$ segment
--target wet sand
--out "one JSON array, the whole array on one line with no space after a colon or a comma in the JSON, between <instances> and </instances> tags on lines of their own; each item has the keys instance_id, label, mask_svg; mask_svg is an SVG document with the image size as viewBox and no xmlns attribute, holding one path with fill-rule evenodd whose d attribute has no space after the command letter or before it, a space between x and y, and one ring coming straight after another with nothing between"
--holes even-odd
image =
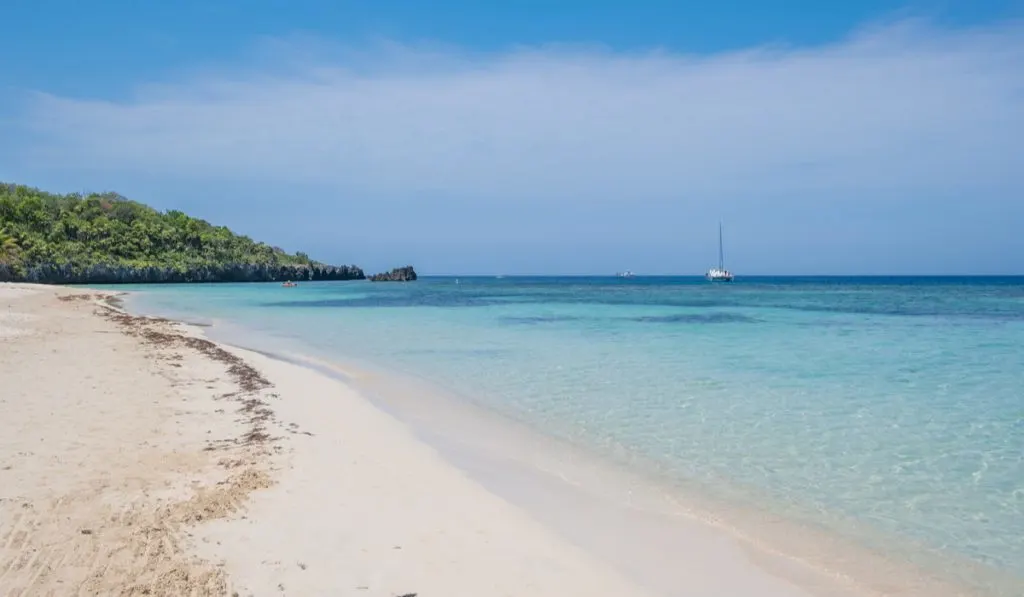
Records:
<instances>
[{"instance_id":1,"label":"wet sand","mask_svg":"<svg viewBox=\"0 0 1024 597\"><path fill-rule=\"evenodd\" d=\"M208 340L199 327L124 313L108 293L26 285L0 285L0 595L353 595L382 596L753 595L775 597L848 594L832 582L765 562L726 533L690 520L670 523L641 509L638 493L627 505L566 484L568 468L537 475L547 458L505 461L472 446L482 446L467 429L396 418L344 380L309 367ZM403 401L417 403L419 389L402 386ZM519 440L493 434L491 442Z\"/></svg>"},{"instance_id":2,"label":"wet sand","mask_svg":"<svg viewBox=\"0 0 1024 597\"><path fill-rule=\"evenodd\" d=\"M475 483L346 386L309 370L207 341L195 330L172 322L131 316L100 305L101 292L2 284L0 296L0 594L7 595L407 595L644 595L641 589Z\"/></svg>"}]
</instances>

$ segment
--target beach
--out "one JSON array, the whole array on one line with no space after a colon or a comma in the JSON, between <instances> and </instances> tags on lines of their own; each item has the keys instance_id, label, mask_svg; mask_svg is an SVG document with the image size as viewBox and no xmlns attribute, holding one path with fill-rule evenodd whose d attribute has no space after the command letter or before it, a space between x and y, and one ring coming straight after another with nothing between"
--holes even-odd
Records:
<instances>
[{"instance_id":1,"label":"beach","mask_svg":"<svg viewBox=\"0 0 1024 597\"><path fill-rule=\"evenodd\" d=\"M619 545L620 551L651 555L665 577L654 583L550 529L528 511L501 499L344 383L314 370L207 340L198 328L162 319L133 316L117 309L111 293L27 285L2 285L0 299L0 594L9 595L446 595L724 595L745 594L793 596L817 593L764 570L720 534L694 536L688 553L663 553L657 545ZM689 588L686 572L696 561L706 568ZM675 592L658 589L667 577L675 577Z\"/></svg>"}]
</instances>

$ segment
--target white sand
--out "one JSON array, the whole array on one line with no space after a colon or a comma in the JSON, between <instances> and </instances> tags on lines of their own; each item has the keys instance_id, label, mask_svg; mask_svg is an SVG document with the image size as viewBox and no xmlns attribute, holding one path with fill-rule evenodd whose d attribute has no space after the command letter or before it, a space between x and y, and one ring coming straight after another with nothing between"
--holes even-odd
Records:
<instances>
[{"instance_id":1,"label":"white sand","mask_svg":"<svg viewBox=\"0 0 1024 597\"><path fill-rule=\"evenodd\" d=\"M201 553L212 559L223 557L229 571L258 595L266 588L282 585L291 594L448 595L636 595L643 594L588 555L554 536L524 513L492 495L444 461L401 426L345 386L318 373L252 353L242 353L273 381L281 397L271 403L280 420L297 424L302 433L292 437L292 448L278 485L263 492L252 502L245 524L219 520L200 531L206 547Z\"/></svg>"},{"instance_id":2,"label":"white sand","mask_svg":"<svg viewBox=\"0 0 1024 597\"><path fill-rule=\"evenodd\" d=\"M381 411L345 384L316 372L255 353L193 340L199 332L176 324L110 319L91 299L59 301L57 295L82 294L68 289L0 285L0 566L0 595L128 594L445 596L748 595L784 597L812 594L758 567L724 535L700 531L682 541L660 544L616 544L616 522L594 518L593 525L609 532L603 549L583 549L527 511L500 498L447 461L400 422ZM659 582L645 582L653 567L658 569ZM657 563L648 567L622 564L640 560Z\"/></svg>"}]
</instances>

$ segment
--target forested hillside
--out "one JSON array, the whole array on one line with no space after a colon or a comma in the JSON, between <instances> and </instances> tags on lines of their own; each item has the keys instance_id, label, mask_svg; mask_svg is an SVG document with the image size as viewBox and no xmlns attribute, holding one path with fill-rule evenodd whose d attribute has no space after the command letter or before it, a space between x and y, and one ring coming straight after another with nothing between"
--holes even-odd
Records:
<instances>
[{"instance_id":1,"label":"forested hillside","mask_svg":"<svg viewBox=\"0 0 1024 597\"><path fill-rule=\"evenodd\" d=\"M177 211L162 212L114 193L84 195L76 194L58 195L21 185L0 184L0 280L18 280L60 283L87 283L225 281L273 281L287 279L363 279L364 273L355 266L334 267L313 261L303 253L292 254Z\"/></svg>"}]
</instances>

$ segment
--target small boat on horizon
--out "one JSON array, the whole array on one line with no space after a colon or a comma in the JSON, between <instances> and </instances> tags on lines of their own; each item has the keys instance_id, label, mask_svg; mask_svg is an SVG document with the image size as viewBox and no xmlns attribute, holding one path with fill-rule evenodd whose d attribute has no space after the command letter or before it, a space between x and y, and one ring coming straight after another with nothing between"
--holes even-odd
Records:
<instances>
[{"instance_id":1,"label":"small boat on horizon","mask_svg":"<svg viewBox=\"0 0 1024 597\"><path fill-rule=\"evenodd\" d=\"M713 282L731 282L734 278L733 274L726 269L724 265L724 257L722 235L722 225L720 221L719 226L719 258L718 267L709 269L705 274L707 279Z\"/></svg>"},{"instance_id":2,"label":"small boat on horizon","mask_svg":"<svg viewBox=\"0 0 1024 597\"><path fill-rule=\"evenodd\" d=\"M298 284L290 281L284 281L286 282L282 283L282 287L296 287L297 285Z\"/></svg>"},{"instance_id":3,"label":"small boat on horizon","mask_svg":"<svg viewBox=\"0 0 1024 597\"><path fill-rule=\"evenodd\" d=\"M635 274L631 271L629 270L625 270L627 271L617 273L617 277L630 278L636 277L635 276Z\"/></svg>"}]
</instances>

